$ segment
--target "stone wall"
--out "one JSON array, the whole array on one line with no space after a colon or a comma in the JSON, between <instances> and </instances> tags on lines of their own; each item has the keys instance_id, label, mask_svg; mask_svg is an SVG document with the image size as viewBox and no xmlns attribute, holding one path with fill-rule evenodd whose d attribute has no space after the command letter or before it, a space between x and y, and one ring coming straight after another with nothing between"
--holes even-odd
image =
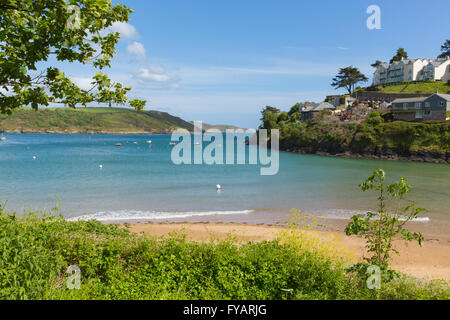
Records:
<instances>
[{"instance_id":1,"label":"stone wall","mask_svg":"<svg viewBox=\"0 0 450 320\"><path fill-rule=\"evenodd\" d=\"M373 91L366 91L362 92L358 92L354 93L353 94L352 96L359 99L359 102L376 101L384 101L389 102L389 103L398 98L403 98L422 97L426 97L430 96L430 94L424 93L388 93Z\"/></svg>"}]
</instances>

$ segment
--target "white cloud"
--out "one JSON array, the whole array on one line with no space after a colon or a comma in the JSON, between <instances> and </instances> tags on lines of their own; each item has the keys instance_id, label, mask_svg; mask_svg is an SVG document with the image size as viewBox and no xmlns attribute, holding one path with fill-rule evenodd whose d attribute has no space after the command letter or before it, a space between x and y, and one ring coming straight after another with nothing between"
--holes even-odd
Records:
<instances>
[{"instance_id":1,"label":"white cloud","mask_svg":"<svg viewBox=\"0 0 450 320\"><path fill-rule=\"evenodd\" d=\"M127 48L127 52L136 56L137 59L141 60L145 60L146 54L146 50L143 44L139 42L134 41L134 42L128 45Z\"/></svg>"},{"instance_id":2,"label":"white cloud","mask_svg":"<svg viewBox=\"0 0 450 320\"><path fill-rule=\"evenodd\" d=\"M108 29L107 27L107 31L112 32L119 32L121 36L121 37L129 39L139 39L139 35L136 30L136 28L132 25L128 23L124 22L114 22Z\"/></svg>"},{"instance_id":3,"label":"white cloud","mask_svg":"<svg viewBox=\"0 0 450 320\"><path fill-rule=\"evenodd\" d=\"M72 82L80 88L84 90L88 90L92 88L93 84L92 86L93 79L92 78L84 77L71 77Z\"/></svg>"},{"instance_id":4,"label":"white cloud","mask_svg":"<svg viewBox=\"0 0 450 320\"><path fill-rule=\"evenodd\" d=\"M162 83L170 81L170 77L168 75L161 73L155 72L149 69L143 68L142 68L138 70L137 75L136 75L138 79L146 81L152 81Z\"/></svg>"}]
</instances>

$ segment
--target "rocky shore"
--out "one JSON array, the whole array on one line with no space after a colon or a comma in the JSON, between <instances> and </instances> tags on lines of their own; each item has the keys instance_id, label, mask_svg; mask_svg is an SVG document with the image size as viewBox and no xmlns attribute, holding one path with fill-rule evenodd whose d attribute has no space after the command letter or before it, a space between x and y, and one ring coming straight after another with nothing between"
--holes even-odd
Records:
<instances>
[{"instance_id":1,"label":"rocky shore","mask_svg":"<svg viewBox=\"0 0 450 320\"><path fill-rule=\"evenodd\" d=\"M352 158L380 159L385 160L402 161L423 162L431 163L450 164L450 153L442 153L429 151L425 150L402 152L392 149L387 149L375 148L372 150L361 152L346 151L342 152L334 151L326 151L309 147L296 147L292 148L288 148L282 151L304 154L313 154L325 156L334 156Z\"/></svg>"}]
</instances>

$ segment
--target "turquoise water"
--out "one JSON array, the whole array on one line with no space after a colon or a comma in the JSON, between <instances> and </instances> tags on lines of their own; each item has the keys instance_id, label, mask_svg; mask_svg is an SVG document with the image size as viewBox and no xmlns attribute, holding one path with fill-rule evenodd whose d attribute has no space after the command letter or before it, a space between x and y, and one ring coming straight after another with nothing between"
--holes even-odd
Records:
<instances>
[{"instance_id":1,"label":"turquoise water","mask_svg":"<svg viewBox=\"0 0 450 320\"><path fill-rule=\"evenodd\" d=\"M233 215L274 216L285 214L292 208L302 209L323 216L339 218L348 217L356 212L376 208L375 194L361 193L357 185L374 170L380 168L385 169L391 181L404 175L414 187L410 193L410 198L416 200L417 204L431 210L425 215L432 220L449 220L450 202L450 166L446 165L354 159L280 153L280 172L274 176L260 176L260 166L250 165L174 165L170 159L171 148L169 135L84 135L6 134L7 141L0 142L0 201L7 202L7 207L16 210L26 208L49 209L59 202L64 215L69 218L84 216L93 217L103 220L180 218L192 216L230 219ZM219 194L216 190L216 183L223 187ZM122 143L123 147L116 147L115 143ZM145 142L152 139L151 147Z\"/></svg>"}]
</instances>

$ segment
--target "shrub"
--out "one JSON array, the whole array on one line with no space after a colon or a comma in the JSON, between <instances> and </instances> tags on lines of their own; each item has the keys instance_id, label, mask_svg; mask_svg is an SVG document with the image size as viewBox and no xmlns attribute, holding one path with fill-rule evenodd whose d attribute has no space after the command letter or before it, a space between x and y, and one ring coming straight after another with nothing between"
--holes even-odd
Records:
<instances>
[{"instance_id":1,"label":"shrub","mask_svg":"<svg viewBox=\"0 0 450 320\"><path fill-rule=\"evenodd\" d=\"M393 247L393 240L398 236L407 241L416 240L422 247L423 237L420 233L412 233L404 227L406 223L418 217L420 213L427 210L420 208L416 208L414 202L404 207L397 208L393 214L387 209L386 204L389 196L392 199L398 198L401 199L407 194L411 186L407 184L405 178L402 177L399 182L388 185L385 184L386 175L384 171L380 169L375 171L372 175L360 184L360 187L363 192L370 190L374 190L378 192L379 207L377 212L369 212L365 215L357 215L353 216L351 221L346 228L346 235L357 235L366 238L368 252L371 256L364 258L363 272L366 272L367 266L372 265L376 265L389 274L393 274L389 269L389 263L392 253L399 253ZM387 280L392 279L389 276Z\"/></svg>"},{"instance_id":2,"label":"shrub","mask_svg":"<svg viewBox=\"0 0 450 320\"><path fill-rule=\"evenodd\" d=\"M380 112L373 112L369 113L365 121L369 124L375 126L380 124L384 122L384 120L381 115Z\"/></svg>"}]
</instances>

